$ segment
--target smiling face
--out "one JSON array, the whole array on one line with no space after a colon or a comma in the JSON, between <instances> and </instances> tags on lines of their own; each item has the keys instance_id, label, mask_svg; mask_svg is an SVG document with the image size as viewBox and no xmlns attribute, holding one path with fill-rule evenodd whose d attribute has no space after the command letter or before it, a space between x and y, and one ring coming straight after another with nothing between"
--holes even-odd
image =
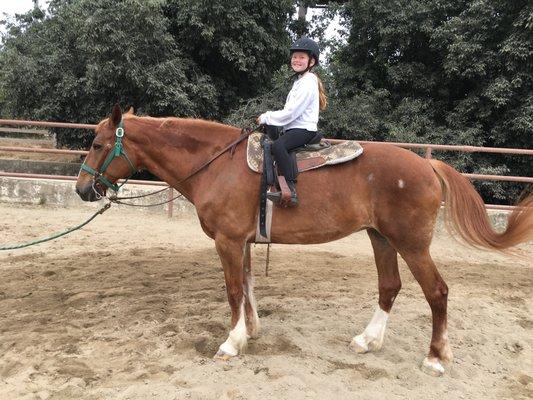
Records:
<instances>
[{"instance_id":1,"label":"smiling face","mask_svg":"<svg viewBox=\"0 0 533 400\"><path fill-rule=\"evenodd\" d=\"M296 73L300 73L305 71L309 67L314 66L315 62L314 58L311 58L307 52L299 51L294 51L291 56L291 67Z\"/></svg>"}]
</instances>

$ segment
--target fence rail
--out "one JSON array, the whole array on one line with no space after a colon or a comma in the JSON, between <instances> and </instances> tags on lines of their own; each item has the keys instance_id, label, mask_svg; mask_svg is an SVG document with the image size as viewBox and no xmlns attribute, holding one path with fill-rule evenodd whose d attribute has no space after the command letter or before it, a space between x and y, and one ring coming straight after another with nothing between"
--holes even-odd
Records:
<instances>
[{"instance_id":1,"label":"fence rail","mask_svg":"<svg viewBox=\"0 0 533 400\"><path fill-rule=\"evenodd\" d=\"M433 151L454 151L474 153L475 152L486 153L522 155L533 155L533 149L526 149L504 148L471 146L411 143L359 141L359 143L365 144L374 143L386 143L404 148L413 149L421 149L425 150L425 158L432 158ZM15 120L0 119L0 125L41 127L56 128L79 129L95 130L98 125L92 124L83 124L58 122ZM82 156L88 154L88 151L80 150L73 150L51 149L27 147L0 146L0 151L11 152L41 153L71 155L78 155ZM463 175L472 180L504 181L524 183L528 184L533 182L533 177L515 176L495 175L473 174L463 173ZM13 177L39 179L52 179L73 181L78 178L74 176L44 175L40 174L12 173L0 172L0 177ZM168 186L166 183L159 181L150 181L130 180L131 183L145 185ZM485 205L489 209L498 209L511 210L514 206L497 205ZM334 143L342 142L344 140L338 139L327 139ZM169 196L171 196L173 188L169 187ZM169 213L171 216L171 207L169 207Z\"/></svg>"},{"instance_id":2,"label":"fence rail","mask_svg":"<svg viewBox=\"0 0 533 400\"><path fill-rule=\"evenodd\" d=\"M52 149L41 148L29 147L20 147L4 146L0 146L0 151L11 152L34 153L56 154L71 155L87 155L89 151L79 150L74 150Z\"/></svg>"},{"instance_id":3,"label":"fence rail","mask_svg":"<svg viewBox=\"0 0 533 400\"><path fill-rule=\"evenodd\" d=\"M40 136L40 137L48 135L50 133L46 130L31 129L13 128L0 128L0 134L7 133L23 134L36 135Z\"/></svg>"},{"instance_id":4,"label":"fence rail","mask_svg":"<svg viewBox=\"0 0 533 400\"><path fill-rule=\"evenodd\" d=\"M98 125L92 124L82 124L72 123L56 122L38 121L16 120L0 119L0 125L24 126L45 127L67 128L74 129L80 129L95 130Z\"/></svg>"},{"instance_id":5,"label":"fence rail","mask_svg":"<svg viewBox=\"0 0 533 400\"><path fill-rule=\"evenodd\" d=\"M89 151L79 150L73 150L51 149L27 147L0 146L0 152L11 152L34 153L54 154L73 155L87 155ZM512 176L496 175L473 174L463 173L463 175L473 180L507 181L512 182L516 182L533 183L533 177ZM373 142L364 142L368 144Z\"/></svg>"}]
</instances>

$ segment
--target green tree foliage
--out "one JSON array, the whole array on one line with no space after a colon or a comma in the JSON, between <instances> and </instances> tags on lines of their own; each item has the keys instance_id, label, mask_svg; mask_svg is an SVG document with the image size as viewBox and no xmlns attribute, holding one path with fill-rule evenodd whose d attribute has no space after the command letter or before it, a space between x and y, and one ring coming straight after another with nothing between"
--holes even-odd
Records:
<instances>
[{"instance_id":1,"label":"green tree foliage","mask_svg":"<svg viewBox=\"0 0 533 400\"><path fill-rule=\"evenodd\" d=\"M344 18L350 31L347 44L335 54L331 67L333 76L335 100L324 121L324 127L329 133L339 137L414 142L506 147L530 147L533 127L532 89L533 73L531 66L533 50L531 15L533 8L527 0L508 1L504 0L441 0L437 1L417 0L352 0L344 9ZM495 172L522 175L532 174L531 164L526 157L463 155L450 158L457 167L466 172L491 173ZM488 202L507 197L508 185L479 185Z\"/></svg>"},{"instance_id":2,"label":"green tree foliage","mask_svg":"<svg viewBox=\"0 0 533 400\"><path fill-rule=\"evenodd\" d=\"M290 42L286 28L294 11L292 0L233 0L219 1L189 0L166 0L165 13L171 22L170 31L182 48L194 61L199 68L210 76L218 89L221 114L224 115L241 100L256 96L263 87L270 82L275 71L285 62L288 53L287 49Z\"/></svg>"},{"instance_id":3,"label":"green tree foliage","mask_svg":"<svg viewBox=\"0 0 533 400\"><path fill-rule=\"evenodd\" d=\"M2 73L2 87L10 101L9 106L13 115L36 119L67 120L95 122L107 114L111 105L117 102L137 106L145 113L214 116L217 110L216 91L210 77L202 73L195 65L178 47L173 38L167 31L167 22L158 5L138 1L80 0L81 1L55 2L51 5L52 16L29 19L27 14L23 24L12 27L1 55ZM84 132L60 131L58 137L59 143L69 145L86 145L91 138Z\"/></svg>"},{"instance_id":4,"label":"green tree foliage","mask_svg":"<svg viewBox=\"0 0 533 400\"><path fill-rule=\"evenodd\" d=\"M0 91L4 99L0 109L11 116L35 119L95 122L107 114L112 104L132 105L142 113L153 115L173 115L220 119L228 108L240 98L252 97L283 62L282 50L288 41L288 33L284 30L291 11L288 0L256 2L229 1L221 2L158 0L147 1L131 0L53 0L46 14L37 9L18 17L17 22L11 23L0 52ZM58 136L59 143L74 148L86 146L91 138L87 132L59 131Z\"/></svg>"}]
</instances>

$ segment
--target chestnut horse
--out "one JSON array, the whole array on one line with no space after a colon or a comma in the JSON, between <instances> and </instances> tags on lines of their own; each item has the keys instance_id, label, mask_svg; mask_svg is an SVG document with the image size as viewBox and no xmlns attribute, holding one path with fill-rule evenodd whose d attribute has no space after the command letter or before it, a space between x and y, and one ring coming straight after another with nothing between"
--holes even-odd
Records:
<instances>
[{"instance_id":1,"label":"chestnut horse","mask_svg":"<svg viewBox=\"0 0 533 400\"><path fill-rule=\"evenodd\" d=\"M392 145L374 143L364 145L364 153L355 160L302 173L299 177L298 188L300 204L292 209L275 208L270 237L273 243L298 244L322 243L335 240L364 229L370 237L378 273L379 299L374 315L365 330L351 341L350 347L358 353L380 350L382 346L388 316L401 285L397 259L398 253L403 257L422 289L432 311L433 329L429 351L422 364L423 371L440 376L452 356L447 333L447 306L448 288L437 270L429 252L436 219L443 195L450 212L446 217L469 244L495 250L503 250L530 239L533 226L533 196L529 196L509 218L507 229L501 233L493 232L482 200L468 180L451 167L441 161L424 159L412 152ZM136 170L145 169L158 176L185 196L195 207L203 231L214 240L223 267L229 304L231 308L231 329L227 338L214 357L222 359L238 356L250 338L258 334L259 322L253 291L249 244L255 241L258 214L260 177L246 166L246 140L225 151L242 134L240 129L213 122L193 119L138 117L129 112L123 115L119 107L115 105L110 117L99 123L92 146L78 177L76 190L84 201L96 201L120 178L128 177Z\"/></svg>"}]
</instances>

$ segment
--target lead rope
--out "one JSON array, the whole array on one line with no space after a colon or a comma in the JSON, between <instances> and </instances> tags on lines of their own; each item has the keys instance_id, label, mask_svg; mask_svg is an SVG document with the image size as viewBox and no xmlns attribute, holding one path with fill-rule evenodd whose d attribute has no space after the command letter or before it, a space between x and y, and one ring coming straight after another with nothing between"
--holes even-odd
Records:
<instances>
[{"instance_id":1,"label":"lead rope","mask_svg":"<svg viewBox=\"0 0 533 400\"><path fill-rule=\"evenodd\" d=\"M114 196L104 197L109 201L88 219L82 223L72 228L67 229L67 230L54 235L33 241L27 243L14 245L1 246L0 251L20 249L53 240L80 229L86 225L99 215L102 214L111 207L112 203L130 206L141 207L152 207L169 203L183 196L180 194L170 199L163 202L146 205L139 205L120 201L124 199L133 199L147 197L169 189L164 187L164 189L138 196L120 197Z\"/></svg>"},{"instance_id":2,"label":"lead rope","mask_svg":"<svg viewBox=\"0 0 533 400\"><path fill-rule=\"evenodd\" d=\"M109 198L109 199L118 200L126 200L142 198L157 194L167 190L171 188L170 187L166 187L164 188L156 191L141 195L136 196L118 197L116 194L110 197Z\"/></svg>"},{"instance_id":3,"label":"lead rope","mask_svg":"<svg viewBox=\"0 0 533 400\"><path fill-rule=\"evenodd\" d=\"M162 191L158 191L156 192L145 195L128 197L119 197L115 196L107 197L107 199L111 202L118 204L135 207L152 207L166 204L171 202L183 196L181 193L173 197L173 198L162 202L149 204L148 205L140 204L135 204L127 202L121 201L124 199L132 199L144 197L158 193ZM167 190L166 187L165 190Z\"/></svg>"},{"instance_id":4,"label":"lead rope","mask_svg":"<svg viewBox=\"0 0 533 400\"><path fill-rule=\"evenodd\" d=\"M99 215L104 213L106 211L111 207L111 202L107 203L95 213L88 219L84 222L78 225L63 232L44 238L23 244L15 245L4 246L0 247L0 251L6 250L10 250L19 249L27 247L41 243L53 240L70 233L80 229L86 225Z\"/></svg>"},{"instance_id":5,"label":"lead rope","mask_svg":"<svg viewBox=\"0 0 533 400\"><path fill-rule=\"evenodd\" d=\"M146 194L137 196L121 197L114 195L109 197L105 196L100 196L100 198L106 198L109 202L107 203L87 220L80 224L63 232L47 237L22 244L3 246L0 247L0 251L19 249L42 243L53 240L80 229L86 225L99 215L103 213L110 208L112 203L137 207L150 207L157 206L169 203L183 196L181 193L171 199L167 200L163 202L146 205L140 205L124 202L122 200L134 199L146 197L163 192L164 190L168 190L168 187L160 190ZM211 162L230 149L232 156L236 145L249 136L254 131L251 129L243 129L239 138L216 155L208 162L203 165L188 176L183 181L188 179L203 169ZM126 180L119 188L127 182ZM97 194L99 193L95 190Z\"/></svg>"}]
</instances>

